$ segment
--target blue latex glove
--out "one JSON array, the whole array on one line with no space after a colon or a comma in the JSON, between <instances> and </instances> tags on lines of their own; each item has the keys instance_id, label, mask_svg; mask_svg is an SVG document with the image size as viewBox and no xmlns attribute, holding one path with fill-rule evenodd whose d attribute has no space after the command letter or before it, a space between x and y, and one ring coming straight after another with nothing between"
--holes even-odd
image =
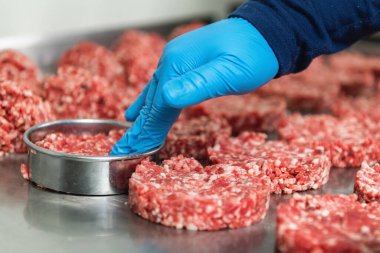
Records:
<instances>
[{"instance_id":1,"label":"blue latex glove","mask_svg":"<svg viewBox=\"0 0 380 253\"><path fill-rule=\"evenodd\" d=\"M156 147L163 143L169 130L178 117L182 108L190 106L211 98L228 95L244 94L254 90L273 78L278 71L278 62L274 53L266 41L256 28L244 19L236 18L231 18L211 24L178 37L168 43L164 51L153 77L138 98L128 109L125 116L128 121L135 121L132 128L127 131L123 137L112 149L111 155L143 152Z\"/></svg>"}]
</instances>

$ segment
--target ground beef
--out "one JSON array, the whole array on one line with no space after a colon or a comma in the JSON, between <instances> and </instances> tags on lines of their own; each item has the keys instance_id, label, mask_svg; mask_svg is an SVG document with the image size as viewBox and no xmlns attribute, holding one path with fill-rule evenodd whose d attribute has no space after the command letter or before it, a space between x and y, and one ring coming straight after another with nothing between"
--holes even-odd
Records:
<instances>
[{"instance_id":1,"label":"ground beef","mask_svg":"<svg viewBox=\"0 0 380 253\"><path fill-rule=\"evenodd\" d=\"M168 38L171 40L181 35L186 33L197 29L202 27L206 25L204 22L196 21L195 21L175 27L171 33L170 34Z\"/></svg>"},{"instance_id":2,"label":"ground beef","mask_svg":"<svg viewBox=\"0 0 380 253\"><path fill-rule=\"evenodd\" d=\"M28 57L21 53L13 50L4 50L0 52L0 81L14 81L18 85L22 85L30 89L35 89L38 83L39 73L38 68Z\"/></svg>"},{"instance_id":3,"label":"ground beef","mask_svg":"<svg viewBox=\"0 0 380 253\"><path fill-rule=\"evenodd\" d=\"M277 246L280 252L284 253L329 252L380 252L380 204L376 202L368 204L362 204L356 201L356 195L324 195L322 196L302 195L295 194L293 198L287 203L280 204L277 213Z\"/></svg>"},{"instance_id":4,"label":"ground beef","mask_svg":"<svg viewBox=\"0 0 380 253\"><path fill-rule=\"evenodd\" d=\"M87 71L87 70L71 66L66 66L58 68L58 74L49 76L45 79L42 85L42 97L52 105L52 109L59 119L69 118L100 118L123 119L124 111L121 105L117 103L118 101L115 96L106 80Z\"/></svg>"},{"instance_id":5,"label":"ground beef","mask_svg":"<svg viewBox=\"0 0 380 253\"><path fill-rule=\"evenodd\" d=\"M380 96L380 73L378 77L377 75L376 85L375 83L376 88L375 86L376 91L376 95L379 96Z\"/></svg>"},{"instance_id":6,"label":"ground beef","mask_svg":"<svg viewBox=\"0 0 380 253\"><path fill-rule=\"evenodd\" d=\"M370 125L371 122L365 122L361 119L353 117L339 119L329 115L316 115L302 116L299 114L294 114L286 118L280 123L279 132L282 139L312 148L323 147L329 156L333 166L338 167L359 167L363 161L375 161L379 159L380 150L377 146L379 145L379 136L376 136L375 131L379 127L374 123Z\"/></svg>"},{"instance_id":7,"label":"ground beef","mask_svg":"<svg viewBox=\"0 0 380 253\"><path fill-rule=\"evenodd\" d=\"M36 142L35 144L43 148L50 150L57 151L65 153L88 156L107 156L111 150L114 144L123 136L124 130L110 130L107 134L103 133L93 134L94 133L89 133L71 134L59 132L47 134L44 138Z\"/></svg>"},{"instance_id":8,"label":"ground beef","mask_svg":"<svg viewBox=\"0 0 380 253\"><path fill-rule=\"evenodd\" d=\"M117 106L116 110L119 111L119 115L123 115L116 118L120 120L125 118L124 117L124 113L127 108L137 99L140 94L139 90L132 86L123 87L119 87L115 86L116 87L112 87L109 91L110 92L112 97L113 97L114 105ZM122 109L122 111L121 112L118 110Z\"/></svg>"},{"instance_id":9,"label":"ground beef","mask_svg":"<svg viewBox=\"0 0 380 253\"><path fill-rule=\"evenodd\" d=\"M328 66L337 69L347 69L355 71L356 70L360 71L365 70L371 71L373 73L380 73L380 58L376 56L371 56L356 52L349 52L345 51L337 54L335 54L326 58Z\"/></svg>"},{"instance_id":10,"label":"ground beef","mask_svg":"<svg viewBox=\"0 0 380 253\"><path fill-rule=\"evenodd\" d=\"M289 110L300 111L308 113L315 113L328 112L334 103L335 99L341 95L357 96L370 95L374 93L376 80L380 77L380 58L367 57L357 54L346 53L325 57L320 57L314 60L310 66L305 70L299 73L282 77L282 78L273 80L258 90L257 93L266 96L277 96L284 97L287 101Z\"/></svg>"},{"instance_id":11,"label":"ground beef","mask_svg":"<svg viewBox=\"0 0 380 253\"><path fill-rule=\"evenodd\" d=\"M347 98L341 98L337 99L331 109L333 115L342 118L353 116L364 120L367 119L371 119L375 121L380 121L380 106L379 108L380 101L380 97L374 97Z\"/></svg>"},{"instance_id":12,"label":"ground beef","mask_svg":"<svg viewBox=\"0 0 380 253\"><path fill-rule=\"evenodd\" d=\"M320 57L315 58L307 68L299 73L288 75L291 79L300 81L304 83L308 83L320 86L330 85L333 84L338 84L335 82L333 73L329 70L329 68L326 63L328 61L328 57L324 56L320 56Z\"/></svg>"},{"instance_id":13,"label":"ground beef","mask_svg":"<svg viewBox=\"0 0 380 253\"><path fill-rule=\"evenodd\" d=\"M132 176L129 183L129 196L128 203L133 212L151 221L179 229L184 228L191 230L215 230L227 228L236 228L248 226L262 219L265 215L268 208L270 193L270 183L267 177L260 173L255 166L245 163L233 165L220 164L204 167L194 159L180 156L164 161L162 166L149 162L143 162L137 166L136 171Z\"/></svg>"},{"instance_id":14,"label":"ground beef","mask_svg":"<svg viewBox=\"0 0 380 253\"><path fill-rule=\"evenodd\" d=\"M199 160L204 161L208 159L207 148L213 146L217 137L224 138L228 138L231 133L231 129L226 120L219 118L210 119L206 117L198 117L200 118L188 119L190 120L184 119L178 121L174 124L167 137L163 148L160 152L161 159L169 159L170 157L182 154L186 157L193 157Z\"/></svg>"},{"instance_id":15,"label":"ground beef","mask_svg":"<svg viewBox=\"0 0 380 253\"><path fill-rule=\"evenodd\" d=\"M328 57L327 60L330 71L334 73L336 78L340 81L341 89L344 94L353 96L366 95L372 94L376 88L375 85L375 81L380 75L380 58L376 57L368 56L362 54L356 53L352 53L344 52Z\"/></svg>"},{"instance_id":16,"label":"ground beef","mask_svg":"<svg viewBox=\"0 0 380 253\"><path fill-rule=\"evenodd\" d=\"M59 66L72 66L85 69L93 74L105 79L109 85L108 91L115 100L115 104L124 110L138 97L139 91L134 87L126 83L123 66L119 62L113 52L102 46L94 42L84 41L75 45L63 54L60 59Z\"/></svg>"},{"instance_id":17,"label":"ground beef","mask_svg":"<svg viewBox=\"0 0 380 253\"><path fill-rule=\"evenodd\" d=\"M185 116L190 118L197 117L204 115L210 118L225 118L232 128L233 135L238 135L240 132L252 130L271 132L277 129L280 119L285 116L286 108L286 103L284 99L276 97L272 97L262 98L252 94L242 96L231 96L216 98L188 108L184 110Z\"/></svg>"},{"instance_id":18,"label":"ground beef","mask_svg":"<svg viewBox=\"0 0 380 253\"><path fill-rule=\"evenodd\" d=\"M371 202L372 201L376 201L380 202L380 164L375 164L374 166L370 166L365 162L363 162L361 168L356 175L354 188L356 193L361 201Z\"/></svg>"},{"instance_id":19,"label":"ground beef","mask_svg":"<svg viewBox=\"0 0 380 253\"><path fill-rule=\"evenodd\" d=\"M116 43L113 47L113 51L117 58L124 68L127 83L132 85L140 91L143 89L152 76L157 67L161 55L166 42L162 36L156 33L131 30L123 33Z\"/></svg>"},{"instance_id":20,"label":"ground beef","mask_svg":"<svg viewBox=\"0 0 380 253\"><path fill-rule=\"evenodd\" d=\"M324 64L325 58L319 57L313 61L311 65L307 69L300 73L281 77L278 79L274 79L259 89L254 93L264 96L275 96L283 98L286 100L288 109L295 111L301 111L307 113L319 113L328 111L333 101L340 94L340 88L337 80L335 80L334 76Z\"/></svg>"},{"instance_id":21,"label":"ground beef","mask_svg":"<svg viewBox=\"0 0 380 253\"><path fill-rule=\"evenodd\" d=\"M107 133L101 133L95 134L89 133L71 134L59 132L55 133L51 133L47 135L41 140L36 142L35 144L43 148L55 151L78 155L89 156L108 156L109 153L113 145L122 137L124 130L112 130ZM148 158L137 158L139 159L110 161L109 176L110 183L113 188L121 192L126 192L128 189L128 182L137 165L144 159L149 160ZM21 173L24 179L29 180L30 178L30 171L27 165L22 164L20 168Z\"/></svg>"},{"instance_id":22,"label":"ground beef","mask_svg":"<svg viewBox=\"0 0 380 253\"><path fill-rule=\"evenodd\" d=\"M214 147L209 149L210 159L217 163L224 163L237 162L241 163L250 162L254 164L266 173L269 177L271 181L271 191L278 194L283 193L289 194L295 191L304 191L310 189L316 189L327 183L331 165L327 156L323 155L321 150L312 149L301 146L280 141L265 141L266 135L253 132L244 132L236 138L224 138L218 139Z\"/></svg>"},{"instance_id":23,"label":"ground beef","mask_svg":"<svg viewBox=\"0 0 380 253\"><path fill-rule=\"evenodd\" d=\"M339 86L326 83L326 85L315 83L309 83L295 79L291 76L285 76L281 78L272 80L261 88L257 90L257 94L264 96L276 96L285 99L289 110L294 111L299 111L307 113L319 113L328 111L332 103L339 93Z\"/></svg>"},{"instance_id":24,"label":"ground beef","mask_svg":"<svg viewBox=\"0 0 380 253\"><path fill-rule=\"evenodd\" d=\"M21 164L20 169L21 174L22 176L25 180L29 180L30 178L30 176L28 168L26 164Z\"/></svg>"},{"instance_id":25,"label":"ground beef","mask_svg":"<svg viewBox=\"0 0 380 253\"><path fill-rule=\"evenodd\" d=\"M111 51L97 43L88 41L83 41L75 45L66 51L61 57L58 64L60 66L73 66L85 69L93 74L101 77L105 79L110 83L117 82L124 78L124 71L122 65L118 61L115 56Z\"/></svg>"},{"instance_id":26,"label":"ground beef","mask_svg":"<svg viewBox=\"0 0 380 253\"><path fill-rule=\"evenodd\" d=\"M34 125L48 121L54 118L48 103L43 102L41 98L36 95L29 89L21 86L14 82L8 81L0 81L0 156L10 153L22 153L26 152L26 147L22 139L25 131Z\"/></svg>"},{"instance_id":27,"label":"ground beef","mask_svg":"<svg viewBox=\"0 0 380 253\"><path fill-rule=\"evenodd\" d=\"M375 85L375 75L369 71L365 70L360 71L358 70L354 71L346 70L340 70L335 72L335 77L338 81L340 85L340 92L344 95L355 97L362 96L368 96L374 93Z\"/></svg>"}]
</instances>

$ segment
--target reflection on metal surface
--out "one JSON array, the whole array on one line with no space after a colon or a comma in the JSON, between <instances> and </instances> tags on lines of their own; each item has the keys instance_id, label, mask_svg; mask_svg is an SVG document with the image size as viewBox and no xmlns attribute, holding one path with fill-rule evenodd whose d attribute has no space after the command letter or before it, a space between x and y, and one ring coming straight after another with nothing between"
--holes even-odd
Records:
<instances>
[{"instance_id":1,"label":"reflection on metal surface","mask_svg":"<svg viewBox=\"0 0 380 253\"><path fill-rule=\"evenodd\" d=\"M141 244L151 244L162 252L168 252L172 253L181 252L185 253L190 252L224 252L228 253L233 252L250 252L254 249L261 252L272 252L274 245L266 244L266 235L267 231L265 228L267 222L262 222L254 226L235 230L226 230L210 232L201 231L197 232L193 231L179 230L158 225L154 226L149 222L138 218L137 222L132 223L131 229L134 231L131 235L135 242Z\"/></svg>"},{"instance_id":2,"label":"reflection on metal surface","mask_svg":"<svg viewBox=\"0 0 380 253\"><path fill-rule=\"evenodd\" d=\"M25 220L34 227L51 233L74 236L111 236L109 235L120 233L127 228L128 222L123 214L124 204L126 197L120 196L117 200L110 197L102 197L70 196L48 191L45 191L30 184L28 191L28 199L24 211Z\"/></svg>"},{"instance_id":3,"label":"reflection on metal surface","mask_svg":"<svg viewBox=\"0 0 380 253\"><path fill-rule=\"evenodd\" d=\"M328 183L322 188L316 191L319 194L324 194L328 193L333 194L346 194L353 193L354 187L353 189L357 169L351 168L332 168L332 173L330 173L330 177Z\"/></svg>"},{"instance_id":4,"label":"reflection on metal surface","mask_svg":"<svg viewBox=\"0 0 380 253\"><path fill-rule=\"evenodd\" d=\"M272 195L269 211L264 220L256 224L246 228L234 230L226 230L211 232L199 232L180 230L169 228L146 221L131 212L126 204L127 196L121 195L90 197L61 194L40 189L23 180L19 171L19 167L26 157L18 155L0 159L0 235L0 252L18 252L2 250L3 245L13 249L20 246L20 239L26 245L34 245L28 248L29 252L43 252L45 248L35 243L41 240L41 245L50 242L49 253L66 252L86 247L86 252L100 252L99 247L106 245L109 252L181 252L186 253L197 252L227 252L275 252L275 230L276 208L278 204L289 199L292 195ZM310 194L337 193L352 194L353 181L356 171L355 169L332 169L329 182L320 190L303 192Z\"/></svg>"},{"instance_id":5,"label":"reflection on metal surface","mask_svg":"<svg viewBox=\"0 0 380 253\"><path fill-rule=\"evenodd\" d=\"M29 183L22 178L20 171L20 164L25 163L26 159L26 155L11 155L6 157L0 157L0 206L12 205L16 203L24 203L27 198L27 190Z\"/></svg>"}]
</instances>

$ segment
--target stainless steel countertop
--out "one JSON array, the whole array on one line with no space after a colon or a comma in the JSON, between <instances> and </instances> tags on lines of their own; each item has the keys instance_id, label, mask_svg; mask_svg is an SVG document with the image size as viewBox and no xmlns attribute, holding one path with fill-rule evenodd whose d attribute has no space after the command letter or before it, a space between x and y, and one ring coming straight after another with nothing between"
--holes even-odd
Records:
<instances>
[{"instance_id":1,"label":"stainless steel countertop","mask_svg":"<svg viewBox=\"0 0 380 253\"><path fill-rule=\"evenodd\" d=\"M19 171L20 164L26 159L26 155L16 155L0 159L0 253L23 252L33 253L47 252L51 253L68 252L111 252L166 253L181 252L185 253L196 252L227 252L275 252L275 209L277 204L290 198L290 195L272 195L270 209L265 219L259 223L246 228L234 230L225 230L213 232L199 232L178 230L151 223L142 219L131 212L126 204L128 195L120 195L97 197L76 196L57 193L41 189L24 180ZM318 191L306 191L311 194L328 193L352 193L355 169L333 169L328 184Z\"/></svg>"},{"instance_id":2,"label":"stainless steel countertop","mask_svg":"<svg viewBox=\"0 0 380 253\"><path fill-rule=\"evenodd\" d=\"M67 195L47 191L39 188L22 179L19 169L21 162L26 160L26 155L17 155L0 159L0 253L16 253L21 252L36 253L47 252L51 253L68 252L95 253L99 252L118 253L147 252L152 253L179 252L186 253L195 252L200 253L227 252L275 252L275 209L277 204L290 198L290 195L272 195L270 209L265 219L259 223L244 229L210 232L198 232L177 230L148 222L131 213L126 203L127 195L120 195L100 197L91 197ZM38 63L43 73L53 72L55 68L55 62L60 54L77 41L89 39L105 45L110 45L120 34L123 29L117 29L79 34L73 34L44 38L28 38L0 40L0 48L14 48L25 53ZM354 176L356 171L352 169L333 169L328 184L318 191L306 191L311 194L330 193L352 193ZM354 48L370 53L380 54L379 47L375 44L367 42L360 42ZM141 28L167 34L177 23Z\"/></svg>"}]
</instances>

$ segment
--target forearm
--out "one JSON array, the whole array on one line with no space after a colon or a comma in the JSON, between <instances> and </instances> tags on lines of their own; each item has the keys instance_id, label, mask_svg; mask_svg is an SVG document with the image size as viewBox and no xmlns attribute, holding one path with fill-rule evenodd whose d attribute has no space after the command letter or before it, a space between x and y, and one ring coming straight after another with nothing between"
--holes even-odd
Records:
<instances>
[{"instance_id":1,"label":"forearm","mask_svg":"<svg viewBox=\"0 0 380 253\"><path fill-rule=\"evenodd\" d=\"M240 17L245 19L252 23L261 33L266 39L278 58L280 68L277 76L300 71L308 66L312 59L322 54L327 54L339 51L349 46L361 38L380 30L380 0L251 0L239 7L236 11L231 14L231 17Z\"/></svg>"}]
</instances>

